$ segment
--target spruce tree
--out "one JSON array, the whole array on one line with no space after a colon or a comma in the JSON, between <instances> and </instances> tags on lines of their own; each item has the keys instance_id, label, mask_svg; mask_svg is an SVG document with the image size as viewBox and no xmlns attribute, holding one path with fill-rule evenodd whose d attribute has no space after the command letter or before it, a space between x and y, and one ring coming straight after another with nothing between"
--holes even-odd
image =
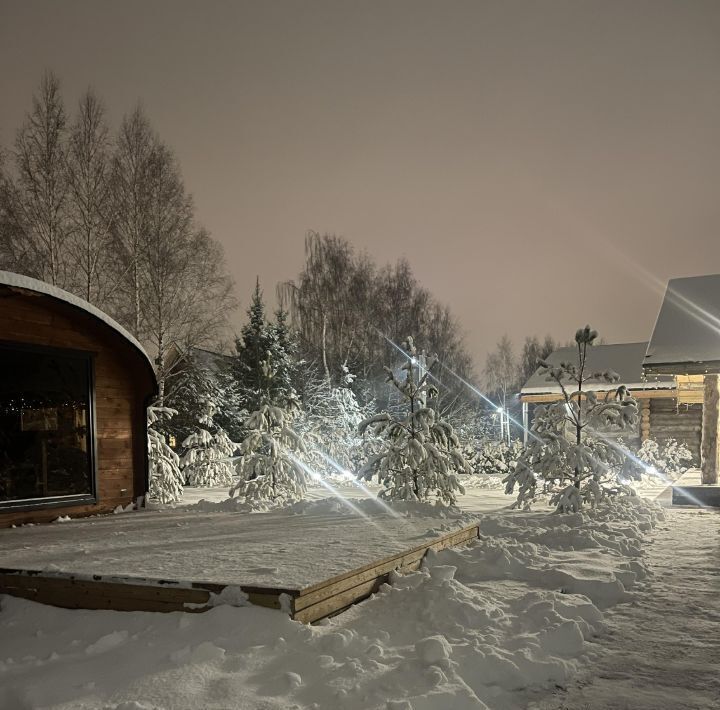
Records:
<instances>
[{"instance_id":1,"label":"spruce tree","mask_svg":"<svg viewBox=\"0 0 720 710\"><path fill-rule=\"evenodd\" d=\"M292 419L299 406L293 392L282 405L270 401L276 372L271 354L267 353L261 364L259 390L263 395L263 399L257 409L249 415L244 425L244 437L240 446L240 456L236 467L241 479L229 490L230 497L237 495L249 502L267 501L276 502L285 502L302 498L307 484L305 471L306 467L300 457L306 453L303 443L291 427Z\"/></svg>"},{"instance_id":2,"label":"spruce tree","mask_svg":"<svg viewBox=\"0 0 720 710\"><path fill-rule=\"evenodd\" d=\"M294 338L287 324L287 313L280 308L276 313L276 322L272 323L267 320L263 296L258 279L248 311L248 322L242 327L240 336L236 341L236 351L234 372L240 405L248 411L255 411L263 403L283 403L293 396L294 390L293 385L297 370L297 349ZM269 354L272 362L273 377L269 378L264 375L263 366Z\"/></svg>"}]
</instances>

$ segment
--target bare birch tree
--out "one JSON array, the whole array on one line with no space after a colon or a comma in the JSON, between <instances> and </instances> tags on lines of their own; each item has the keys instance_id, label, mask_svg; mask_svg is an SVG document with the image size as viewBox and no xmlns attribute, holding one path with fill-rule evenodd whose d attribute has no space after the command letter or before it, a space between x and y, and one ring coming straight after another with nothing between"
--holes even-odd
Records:
<instances>
[{"instance_id":1,"label":"bare birch tree","mask_svg":"<svg viewBox=\"0 0 720 710\"><path fill-rule=\"evenodd\" d=\"M143 339L141 300L142 276L142 243L148 228L150 205L149 177L152 163L158 142L141 108L137 107L132 113L124 118L121 125L112 164L111 187L114 198L112 236L117 268L120 278L119 297L116 309L119 318L128 325L131 332L137 339Z\"/></svg>"},{"instance_id":2,"label":"bare birch tree","mask_svg":"<svg viewBox=\"0 0 720 710\"><path fill-rule=\"evenodd\" d=\"M42 78L38 94L33 96L32 107L17 135L14 154L17 179L14 185L7 184L4 193L9 203L5 211L15 237L21 237L23 244L21 249L26 265L23 272L45 280L54 285L64 286L66 279L65 243L68 236L66 214L68 187L66 171L66 117L58 78L48 71Z\"/></svg>"},{"instance_id":3,"label":"bare birch tree","mask_svg":"<svg viewBox=\"0 0 720 710\"><path fill-rule=\"evenodd\" d=\"M231 279L226 274L222 250L205 231L195 226L193 204L185 189L176 160L168 148L160 144L154 149L147 180L148 196L147 217L140 243L139 259L140 287L140 306L147 346L155 355L159 385L159 403L162 407L168 374L167 357L170 348L184 349L210 343L220 337L234 304Z\"/></svg>"},{"instance_id":4,"label":"bare birch tree","mask_svg":"<svg viewBox=\"0 0 720 710\"><path fill-rule=\"evenodd\" d=\"M117 274L111 262L110 230L112 217L110 183L110 145L108 128L105 119L103 106L92 90L88 90L80 100L75 121L71 127L67 159L67 170L69 189L68 212L72 233L67 245L68 254L74 266L75 276L71 281L72 289L86 300L101 308L107 308L106 302L117 280Z\"/></svg>"},{"instance_id":5,"label":"bare birch tree","mask_svg":"<svg viewBox=\"0 0 720 710\"><path fill-rule=\"evenodd\" d=\"M507 397L517 385L518 375L518 365L512 343L507 335L504 335L498 343L494 351L488 354L485 367L485 376L487 389L497 395L502 405L503 409L507 409Z\"/></svg>"}]
</instances>

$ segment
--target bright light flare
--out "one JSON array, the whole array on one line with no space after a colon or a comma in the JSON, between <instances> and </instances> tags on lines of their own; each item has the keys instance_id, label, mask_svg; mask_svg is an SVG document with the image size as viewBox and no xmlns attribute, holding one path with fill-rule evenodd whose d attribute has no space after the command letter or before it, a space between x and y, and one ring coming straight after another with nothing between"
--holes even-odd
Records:
<instances>
[{"instance_id":1,"label":"bright light flare","mask_svg":"<svg viewBox=\"0 0 720 710\"><path fill-rule=\"evenodd\" d=\"M349 471L345 469L336 461L331 457L321 451L316 452L342 475L352 481L355 487L359 488L371 500L385 511L394 517L400 518L403 516L378 497Z\"/></svg>"},{"instance_id":2,"label":"bright light flare","mask_svg":"<svg viewBox=\"0 0 720 710\"><path fill-rule=\"evenodd\" d=\"M310 477L332 493L333 497L337 499L357 515L363 518L369 523L375 527L384 534L387 534L379 524L342 494L338 489L333 486L318 473L316 472L291 452L288 452L288 456L307 473Z\"/></svg>"}]
</instances>

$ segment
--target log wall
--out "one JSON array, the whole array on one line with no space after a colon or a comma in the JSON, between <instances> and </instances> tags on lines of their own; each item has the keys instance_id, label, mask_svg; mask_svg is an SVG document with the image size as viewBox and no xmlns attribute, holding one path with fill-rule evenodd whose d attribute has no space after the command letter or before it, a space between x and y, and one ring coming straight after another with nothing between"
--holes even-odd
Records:
<instances>
[{"instance_id":1,"label":"log wall","mask_svg":"<svg viewBox=\"0 0 720 710\"><path fill-rule=\"evenodd\" d=\"M94 355L96 444L97 504L42 508L41 502L35 510L16 511L0 509L0 527L29 522L46 522L63 515L78 516L109 512L119 505L126 505L145 493L146 461L146 429L144 412L146 399L155 390L155 382L149 366L134 346L118 332L94 316L59 300L32 291L0 286L0 339L5 341L86 351Z\"/></svg>"},{"instance_id":2,"label":"log wall","mask_svg":"<svg viewBox=\"0 0 720 710\"><path fill-rule=\"evenodd\" d=\"M702 404L678 404L674 398L650 399L649 437L663 444L669 439L674 439L679 442L685 443L693 454L693 466L699 466L702 428Z\"/></svg>"}]
</instances>

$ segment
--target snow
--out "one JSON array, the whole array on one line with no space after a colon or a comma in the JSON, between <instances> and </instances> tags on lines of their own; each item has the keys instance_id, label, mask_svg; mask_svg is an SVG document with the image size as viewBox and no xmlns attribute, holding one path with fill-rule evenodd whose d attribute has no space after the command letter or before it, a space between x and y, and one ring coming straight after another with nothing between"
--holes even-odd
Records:
<instances>
[{"instance_id":1,"label":"snow","mask_svg":"<svg viewBox=\"0 0 720 710\"><path fill-rule=\"evenodd\" d=\"M610 611L641 599L636 591L651 583L644 557L644 539L665 516L657 505L635 496L587 512L568 515L495 511L478 516L482 537L469 547L431 553L421 571L395 576L375 596L332 620L310 627L291 621L282 613L244 604L243 596L231 593L205 614L118 612L56 609L5 596L0 614L0 707L73 709L176 708L343 708L348 710L400 708L416 710L482 708L509 710L545 700L556 686L568 687L589 663L598 662ZM330 509L337 501L305 501L302 511L280 516L278 511L250 514L192 512L190 508L113 516L111 520L142 527L156 520L194 519L191 526L210 554L227 531L223 518L237 525L246 519L266 530L272 524L316 523L325 548L336 537L354 539L342 529L364 520L361 516ZM2 541L21 539L31 557L54 536L76 527L75 546L84 548L96 535L78 537L80 522L7 531ZM413 524L356 499L358 507L379 526ZM424 517L424 526L458 525L458 519ZM179 540L165 543L171 554L185 548L184 529L178 528ZM363 534L371 534L375 527L365 520ZM214 526L197 528L210 515ZM361 558L364 546L355 541L355 552ZM144 543L152 542L156 532L149 530ZM287 545L292 535L275 537Z\"/></svg>"},{"instance_id":2,"label":"snow","mask_svg":"<svg viewBox=\"0 0 720 710\"><path fill-rule=\"evenodd\" d=\"M421 571L393 576L374 597L312 628L290 620L285 613L252 606L237 585L228 587L204 614L65 610L0 596L0 708L71 710L168 710L179 708L402 710L528 709L539 710L655 710L660 707L714 709L720 689L714 654L720 622L720 604L717 598L719 514L705 511L664 509L640 496L618 498L593 510L563 515L509 511L500 476L472 476L458 511L412 502L392 503L397 518L371 497L380 487L348 480L313 481L306 500L289 507L249 513L222 488L185 489L184 505L86 520L0 531L0 567L23 560L54 570L104 567L118 574L172 577L189 566L209 572L208 580L304 584L345 571L336 558L347 556L354 568L379 555L408 547L476 520L481 538L469 546L429 554ZM664 495L665 486L649 479L634 485L649 496ZM698 474L689 470L681 482Z\"/></svg>"},{"instance_id":3,"label":"snow","mask_svg":"<svg viewBox=\"0 0 720 710\"><path fill-rule=\"evenodd\" d=\"M620 606L605 618L605 634L597 640L597 662L588 668L563 692L534 706L535 710L625 710L656 710L661 707L676 710L715 710L719 707L720 683L717 654L720 636L719 569L720 512L705 510L675 509L668 512L666 521L655 532L653 544L648 547L646 561L651 575L637 586L637 599L631 604Z\"/></svg>"},{"instance_id":4,"label":"snow","mask_svg":"<svg viewBox=\"0 0 720 710\"><path fill-rule=\"evenodd\" d=\"M647 342L595 345L588 349L588 369L592 372L612 371L618 374L620 378L619 382L631 390L656 389L671 389L675 387L674 377L668 376L648 376L643 374L643 360L648 346ZM521 394L561 393L561 389L554 381L548 381L546 371L539 368L521 389ZM546 362L553 367L558 367L561 362L573 362L577 360L577 346L559 348L546 358ZM591 380L584 385L582 389L605 391L613 388L605 382Z\"/></svg>"},{"instance_id":5,"label":"snow","mask_svg":"<svg viewBox=\"0 0 720 710\"><path fill-rule=\"evenodd\" d=\"M346 505L340 498L326 498L250 514L252 508L236 499L228 499L226 488L223 501L202 500L193 505L110 516L71 520L60 525L0 530L0 568L45 569L60 572L175 580L189 580L228 584L299 588L316 583L471 524L473 515L428 504L404 503L390 508L373 498L358 499Z\"/></svg>"},{"instance_id":6,"label":"snow","mask_svg":"<svg viewBox=\"0 0 720 710\"><path fill-rule=\"evenodd\" d=\"M651 371L658 369L663 370L663 365L678 365L696 363L718 363L720 359L719 335L720 331L720 274L673 279L669 281L644 361L644 367ZM685 370L671 367L671 371L685 374Z\"/></svg>"},{"instance_id":7,"label":"snow","mask_svg":"<svg viewBox=\"0 0 720 710\"><path fill-rule=\"evenodd\" d=\"M0 270L0 284L11 287L34 291L65 302L86 312L99 319L121 335L133 345L147 362L154 374L154 366L149 356L139 341L117 322L105 313L91 304L75 295L45 282L27 276Z\"/></svg>"}]
</instances>

